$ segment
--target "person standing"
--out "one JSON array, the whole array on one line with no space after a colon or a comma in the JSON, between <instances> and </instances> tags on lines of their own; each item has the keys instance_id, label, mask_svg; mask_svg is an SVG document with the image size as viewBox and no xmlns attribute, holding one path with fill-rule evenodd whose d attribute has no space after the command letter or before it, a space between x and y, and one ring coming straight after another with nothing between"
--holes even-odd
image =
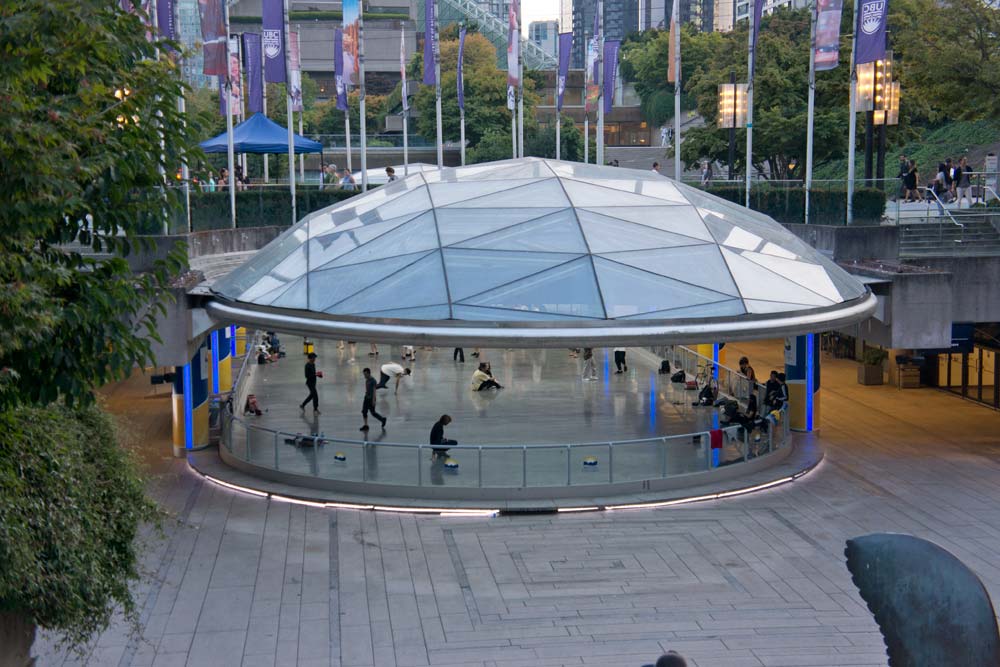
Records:
<instances>
[{"instance_id":1,"label":"person standing","mask_svg":"<svg viewBox=\"0 0 1000 667\"><path fill-rule=\"evenodd\" d=\"M713 173L712 166L710 161L704 161L701 176L701 185L706 186L710 185L713 178Z\"/></svg>"},{"instance_id":2,"label":"person standing","mask_svg":"<svg viewBox=\"0 0 1000 667\"><path fill-rule=\"evenodd\" d=\"M383 430L388 419L376 412L376 382L372 376L369 368L363 368L364 386L364 394L362 412L364 423L359 430L364 431L369 431L368 418L369 413L381 422Z\"/></svg>"},{"instance_id":3,"label":"person standing","mask_svg":"<svg viewBox=\"0 0 1000 667\"><path fill-rule=\"evenodd\" d=\"M398 388L402 377L411 375L411 368L405 368L399 364L394 362L390 362L380 366L380 379L375 389L383 389L387 388L387 383L391 378L395 378L395 387L394 393L398 394Z\"/></svg>"},{"instance_id":4,"label":"person standing","mask_svg":"<svg viewBox=\"0 0 1000 667\"><path fill-rule=\"evenodd\" d=\"M661 175L659 162L654 162L651 169L652 172L658 175Z\"/></svg>"},{"instance_id":5,"label":"person standing","mask_svg":"<svg viewBox=\"0 0 1000 667\"><path fill-rule=\"evenodd\" d=\"M962 199L968 199L970 207L972 203L970 195L972 169L968 164L967 157L962 157L955 172L956 196L958 208L961 209Z\"/></svg>"},{"instance_id":6,"label":"person standing","mask_svg":"<svg viewBox=\"0 0 1000 667\"><path fill-rule=\"evenodd\" d=\"M357 190L356 182L349 168L345 167L342 173L343 174L339 181L340 189L344 190L353 191Z\"/></svg>"},{"instance_id":7,"label":"person standing","mask_svg":"<svg viewBox=\"0 0 1000 667\"><path fill-rule=\"evenodd\" d=\"M319 399L316 386L317 377L322 377L322 374L317 372L315 365L315 361L318 356L314 353L307 354L307 361L304 368L305 381L309 393L306 399L300 405L300 411L304 412L306 405L312 400L313 406L314 414L320 414L318 407Z\"/></svg>"},{"instance_id":8,"label":"person standing","mask_svg":"<svg viewBox=\"0 0 1000 667\"><path fill-rule=\"evenodd\" d=\"M622 374L624 368L624 373L628 371L626 360L626 349L623 347L616 347L614 350L614 360L616 367L616 374Z\"/></svg>"},{"instance_id":9,"label":"person standing","mask_svg":"<svg viewBox=\"0 0 1000 667\"><path fill-rule=\"evenodd\" d=\"M460 347L455 347L453 353L453 361L457 360L464 364L465 359L464 349Z\"/></svg>"},{"instance_id":10,"label":"person standing","mask_svg":"<svg viewBox=\"0 0 1000 667\"><path fill-rule=\"evenodd\" d=\"M919 174L915 160L910 159L907 166L907 172L904 178L904 186L906 191L905 202L920 202L920 195L918 190Z\"/></svg>"},{"instance_id":11,"label":"person standing","mask_svg":"<svg viewBox=\"0 0 1000 667\"><path fill-rule=\"evenodd\" d=\"M898 159L898 169L897 176L899 180L899 184L897 198L901 200L905 198L907 194L906 182L906 178L909 171L909 165L906 156L901 154Z\"/></svg>"},{"instance_id":12,"label":"person standing","mask_svg":"<svg viewBox=\"0 0 1000 667\"><path fill-rule=\"evenodd\" d=\"M739 370L742 376L746 379L748 387L745 392L741 392L741 396L753 396L757 384L757 380L754 369L750 364L747 356L742 356L739 360Z\"/></svg>"},{"instance_id":13,"label":"person standing","mask_svg":"<svg viewBox=\"0 0 1000 667\"><path fill-rule=\"evenodd\" d=\"M661 142L660 147L668 147L668 128L665 126L661 126L660 131L660 138Z\"/></svg>"},{"instance_id":14,"label":"person standing","mask_svg":"<svg viewBox=\"0 0 1000 667\"><path fill-rule=\"evenodd\" d=\"M596 364L593 353L593 348L585 347L583 351L584 366L583 373L583 381L590 381L597 380Z\"/></svg>"},{"instance_id":15,"label":"person standing","mask_svg":"<svg viewBox=\"0 0 1000 667\"><path fill-rule=\"evenodd\" d=\"M387 178L387 182L393 182L397 180L393 166L386 166L385 171Z\"/></svg>"}]
</instances>

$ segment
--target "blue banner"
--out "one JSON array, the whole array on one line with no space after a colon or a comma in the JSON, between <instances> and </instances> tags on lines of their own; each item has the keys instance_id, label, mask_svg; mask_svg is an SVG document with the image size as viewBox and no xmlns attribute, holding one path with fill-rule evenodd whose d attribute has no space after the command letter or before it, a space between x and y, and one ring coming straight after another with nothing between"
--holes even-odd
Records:
<instances>
[{"instance_id":1,"label":"blue banner","mask_svg":"<svg viewBox=\"0 0 1000 667\"><path fill-rule=\"evenodd\" d=\"M856 50L855 65L868 63L884 59L886 50L886 29L889 5L888 0L861 0L856 21Z\"/></svg>"},{"instance_id":2,"label":"blue banner","mask_svg":"<svg viewBox=\"0 0 1000 667\"><path fill-rule=\"evenodd\" d=\"M435 0L425 0L425 30L423 56L423 83L426 85L436 85L435 66L435 56L437 52L437 46L436 5Z\"/></svg>"},{"instance_id":3,"label":"blue banner","mask_svg":"<svg viewBox=\"0 0 1000 667\"><path fill-rule=\"evenodd\" d=\"M612 111L617 70L620 40L608 40L604 42L603 63L603 99L604 113L608 114Z\"/></svg>"},{"instance_id":4,"label":"blue banner","mask_svg":"<svg viewBox=\"0 0 1000 667\"><path fill-rule=\"evenodd\" d=\"M347 112L348 108L348 104L347 91L343 76L343 36L342 29L335 29L334 44L334 54L336 97L336 109Z\"/></svg>"},{"instance_id":5,"label":"blue banner","mask_svg":"<svg viewBox=\"0 0 1000 667\"><path fill-rule=\"evenodd\" d=\"M254 113L263 112L263 80L261 44L261 36L256 33L242 33L243 46L244 68L246 79L248 113Z\"/></svg>"},{"instance_id":6,"label":"blue banner","mask_svg":"<svg viewBox=\"0 0 1000 667\"><path fill-rule=\"evenodd\" d=\"M262 13L262 46L265 58L264 69L264 77L266 82L273 83L284 83L286 79L285 30L285 22L283 0L263 0Z\"/></svg>"},{"instance_id":7,"label":"blue banner","mask_svg":"<svg viewBox=\"0 0 1000 667\"><path fill-rule=\"evenodd\" d=\"M459 43L457 63L457 96L459 108L464 111L464 80L463 71L464 49L466 34L466 30L464 26L460 28L459 37Z\"/></svg>"},{"instance_id":8,"label":"blue banner","mask_svg":"<svg viewBox=\"0 0 1000 667\"><path fill-rule=\"evenodd\" d=\"M559 56L557 86L557 110L562 110L563 102L571 56L572 44L572 32L558 34L559 43L558 52Z\"/></svg>"}]
</instances>

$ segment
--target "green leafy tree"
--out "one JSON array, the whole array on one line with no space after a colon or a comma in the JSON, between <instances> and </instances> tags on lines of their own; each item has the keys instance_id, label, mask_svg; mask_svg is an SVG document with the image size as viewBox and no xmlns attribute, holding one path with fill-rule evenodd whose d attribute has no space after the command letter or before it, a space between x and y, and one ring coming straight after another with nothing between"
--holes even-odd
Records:
<instances>
[{"instance_id":1,"label":"green leafy tree","mask_svg":"<svg viewBox=\"0 0 1000 667\"><path fill-rule=\"evenodd\" d=\"M184 89L174 63L154 56L169 45L147 40L143 21L108 0L9 0L0 7L0 176L0 351L0 495L0 629L49 627L77 643L106 624L112 608L134 609L127 583L136 577L134 535L139 520L148 515L132 468L119 462L114 441L93 408L93 388L122 378L151 361L150 337L156 339L156 317L163 311L161 296L184 265L183 247L148 273L133 276L125 258L137 245L139 232L161 230L177 195L163 189L161 171L172 174L183 160L195 161L187 137L197 137L201 129L187 126L175 103ZM0 648L18 656L28 632L14 632L19 639Z\"/></svg>"},{"instance_id":2,"label":"green leafy tree","mask_svg":"<svg viewBox=\"0 0 1000 667\"><path fill-rule=\"evenodd\" d=\"M560 133L560 159L571 161L581 161L583 157L583 134L570 117L563 115ZM549 124L538 128L530 132L525 139L525 154L530 156L551 158L555 158L556 133L554 124ZM507 134L508 144L507 148L510 152L510 138Z\"/></svg>"}]
</instances>

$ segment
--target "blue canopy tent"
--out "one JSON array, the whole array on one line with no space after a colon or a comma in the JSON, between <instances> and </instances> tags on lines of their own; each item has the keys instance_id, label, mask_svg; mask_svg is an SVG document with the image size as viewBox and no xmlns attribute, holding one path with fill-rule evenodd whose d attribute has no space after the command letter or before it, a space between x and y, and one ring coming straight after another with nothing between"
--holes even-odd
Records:
<instances>
[{"instance_id":1,"label":"blue canopy tent","mask_svg":"<svg viewBox=\"0 0 1000 667\"><path fill-rule=\"evenodd\" d=\"M288 154L288 130L270 120L261 113L257 113L247 120L233 128L234 153L269 154ZM312 153L322 153L322 144L295 134L293 140L295 154ZM200 147L207 153L227 153L227 133L223 133L215 137L200 143Z\"/></svg>"}]
</instances>

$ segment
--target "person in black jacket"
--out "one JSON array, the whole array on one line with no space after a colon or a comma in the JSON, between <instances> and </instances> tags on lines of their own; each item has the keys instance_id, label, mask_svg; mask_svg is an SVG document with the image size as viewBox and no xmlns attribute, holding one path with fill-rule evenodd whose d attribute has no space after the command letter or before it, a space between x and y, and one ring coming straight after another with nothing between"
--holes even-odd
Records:
<instances>
[{"instance_id":1,"label":"person in black jacket","mask_svg":"<svg viewBox=\"0 0 1000 667\"><path fill-rule=\"evenodd\" d=\"M309 395L300 405L300 410L304 412L306 405L312 400L315 415L321 413L318 409L319 397L316 389L317 373L315 365L315 361L318 356L314 353L308 353L307 359L304 370L306 385L309 391ZM320 373L319 377L323 376Z\"/></svg>"},{"instance_id":2,"label":"person in black jacket","mask_svg":"<svg viewBox=\"0 0 1000 667\"><path fill-rule=\"evenodd\" d=\"M457 441L444 438L444 427L451 423L452 419L448 414L443 414L439 419L432 427L429 439L429 444L433 446L433 450L432 457L436 459L440 457L446 457L448 452L447 446L457 445Z\"/></svg>"},{"instance_id":3,"label":"person in black jacket","mask_svg":"<svg viewBox=\"0 0 1000 667\"><path fill-rule=\"evenodd\" d=\"M365 368L363 371L365 386L365 391L363 401L362 412L364 423L360 430L365 431L369 431L368 418L369 413L381 422L384 431L387 418L376 412L376 381L372 376L369 368Z\"/></svg>"}]
</instances>

